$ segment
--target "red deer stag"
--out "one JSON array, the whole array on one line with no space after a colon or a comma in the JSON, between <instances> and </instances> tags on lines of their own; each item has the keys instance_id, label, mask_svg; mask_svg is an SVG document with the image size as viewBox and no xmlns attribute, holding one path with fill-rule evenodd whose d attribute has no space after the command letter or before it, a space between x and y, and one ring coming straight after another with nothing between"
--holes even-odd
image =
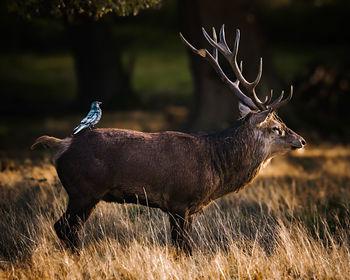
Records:
<instances>
[{"instance_id":1,"label":"red deer stag","mask_svg":"<svg viewBox=\"0 0 350 280\"><path fill-rule=\"evenodd\" d=\"M192 134L170 131L155 133L147 133L112 128L88 130L80 134L63 139L46 136L39 137L31 147L33 149L40 145L48 146L53 152L53 157L58 175L69 196L68 210L54 225L58 237L68 246L74 248L78 245L78 231L89 216L99 201L126 203L137 203L161 209L169 215L172 243L186 250L190 250L189 234L194 214L198 212L218 198L241 189L256 177L262 165L276 155L285 153L291 150L303 148L306 143L304 139L287 127L277 115L276 110L287 103L292 98L292 86L289 96L283 100L283 93L272 102L272 93L263 101L257 97L255 90L262 73L262 59L257 77L254 82L249 82L242 76L242 63L238 67L237 58L240 34L237 29L233 52L227 45L224 32L222 25L218 41L214 27L211 38L203 28L203 34L214 49L212 53L205 49L197 50L180 35L185 44L194 52L209 61L223 81L227 84L239 100L240 119L224 130L211 133ZM218 62L218 51L229 62L237 79L234 83L226 76ZM240 85L245 89L246 94L240 89Z\"/></svg>"}]
</instances>

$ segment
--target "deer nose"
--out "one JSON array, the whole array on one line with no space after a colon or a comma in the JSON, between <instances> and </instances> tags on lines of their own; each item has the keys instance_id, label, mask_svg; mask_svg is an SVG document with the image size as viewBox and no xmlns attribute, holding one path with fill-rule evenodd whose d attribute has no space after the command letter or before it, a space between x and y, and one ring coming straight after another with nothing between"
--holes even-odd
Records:
<instances>
[{"instance_id":1,"label":"deer nose","mask_svg":"<svg viewBox=\"0 0 350 280\"><path fill-rule=\"evenodd\" d=\"M306 142L302 137L298 135L299 136L295 138L295 141L293 145L292 146L292 150L302 149L306 144Z\"/></svg>"}]
</instances>

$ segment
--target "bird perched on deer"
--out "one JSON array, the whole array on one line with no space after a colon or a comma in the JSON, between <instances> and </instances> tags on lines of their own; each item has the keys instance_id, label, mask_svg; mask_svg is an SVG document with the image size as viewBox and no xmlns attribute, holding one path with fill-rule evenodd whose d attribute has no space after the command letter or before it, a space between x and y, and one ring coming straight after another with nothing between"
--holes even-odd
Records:
<instances>
[{"instance_id":1,"label":"bird perched on deer","mask_svg":"<svg viewBox=\"0 0 350 280\"><path fill-rule=\"evenodd\" d=\"M73 134L77 134L81 131L87 128L91 128L95 126L100 120L102 115L102 111L100 107L98 106L102 104L102 102L97 101L93 101L95 102L92 102L90 111L89 112L87 115L81 122L73 131Z\"/></svg>"}]
</instances>

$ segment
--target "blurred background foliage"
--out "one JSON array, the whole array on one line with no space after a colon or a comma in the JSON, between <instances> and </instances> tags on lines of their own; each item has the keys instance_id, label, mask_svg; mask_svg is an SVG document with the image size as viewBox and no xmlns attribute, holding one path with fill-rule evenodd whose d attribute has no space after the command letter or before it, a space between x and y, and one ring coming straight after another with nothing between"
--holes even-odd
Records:
<instances>
[{"instance_id":1,"label":"blurred background foliage","mask_svg":"<svg viewBox=\"0 0 350 280\"><path fill-rule=\"evenodd\" d=\"M350 101L350 57L348 53L350 47L348 21L350 14L350 3L345 0L276 0L235 1L221 0L214 4L209 0L134 0L130 1L102 0L80 1L7 0L0 3L0 29L2 36L0 47L0 92L2 100L0 130L1 144L6 145L4 138L26 121L73 115L81 116L86 113L92 100L102 100L104 112L118 112L139 110L164 114L171 124L165 128L196 131L222 128L237 117L236 101L207 63L189 53L177 35L180 30L195 47L209 47L202 38L200 26L219 28L222 23L226 23L226 35L231 46L235 28L240 28L242 33L240 52L248 79L253 79L256 74L259 56L264 58L263 80L258 90L263 96L271 87L277 93L293 84L296 92L289 105L282 109L280 113L289 126L307 134L311 140L346 142L350 139L350 115L347 108ZM225 71L230 72L229 67L224 64Z\"/></svg>"},{"instance_id":2,"label":"blurred background foliage","mask_svg":"<svg viewBox=\"0 0 350 280\"><path fill-rule=\"evenodd\" d=\"M55 16L65 16L70 15L85 14L97 20L105 15L109 13L114 13L119 16L137 15L140 10L143 9L153 7L159 4L162 0L88 0L90 1L82 0L53 0L49 1L41 0L33 0L29 1L25 0L8 1L8 8L9 10L29 19L35 16L46 16L50 15Z\"/></svg>"}]
</instances>

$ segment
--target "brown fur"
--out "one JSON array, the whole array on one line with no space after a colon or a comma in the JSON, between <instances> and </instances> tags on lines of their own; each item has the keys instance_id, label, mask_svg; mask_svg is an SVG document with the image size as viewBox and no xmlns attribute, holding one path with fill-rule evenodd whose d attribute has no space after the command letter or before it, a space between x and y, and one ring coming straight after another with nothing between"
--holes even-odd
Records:
<instances>
[{"instance_id":1,"label":"brown fur","mask_svg":"<svg viewBox=\"0 0 350 280\"><path fill-rule=\"evenodd\" d=\"M264 112L260 113L252 112L227 129L218 132L198 135L175 132L146 133L128 130L114 129L95 129L61 140L53 137L43 136L37 139L32 148L36 148L39 144L47 146L53 150L55 163L58 175L69 196L69 204L66 212L54 226L58 235L66 244L73 247L77 246L77 233L81 225L89 216L99 201L135 203L159 208L169 213L172 241L188 250L190 249L188 236L194 214L216 199L228 193L239 190L253 180L263 164L274 155L286 152L292 148L301 148L303 139L284 125L273 113ZM284 135L277 136L272 128L277 125L284 129Z\"/></svg>"}]
</instances>

